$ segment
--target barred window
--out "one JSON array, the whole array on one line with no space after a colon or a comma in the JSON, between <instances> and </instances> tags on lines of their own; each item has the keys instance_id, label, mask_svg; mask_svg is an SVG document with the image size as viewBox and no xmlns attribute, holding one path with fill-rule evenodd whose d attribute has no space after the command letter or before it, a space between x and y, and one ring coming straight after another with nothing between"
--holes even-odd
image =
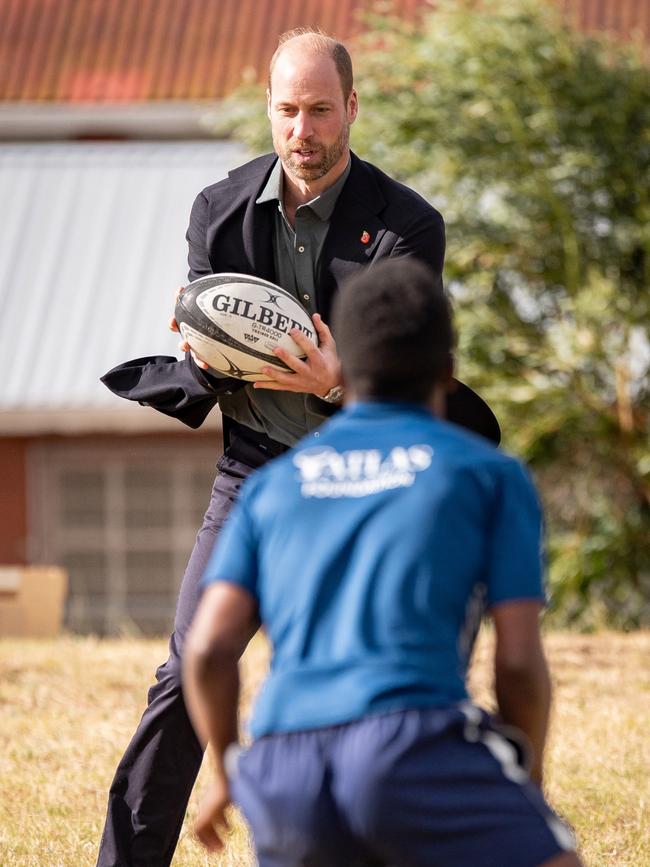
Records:
<instances>
[{"instance_id":1,"label":"barred window","mask_svg":"<svg viewBox=\"0 0 650 867\"><path fill-rule=\"evenodd\" d=\"M190 443L184 440L175 446L117 444L109 447L55 443L36 445L30 457L30 504L35 532L31 541L31 561L60 565L68 570L69 586L66 607L66 627L74 631L101 634L162 634L171 628L180 581L210 496L219 444Z\"/></svg>"}]
</instances>

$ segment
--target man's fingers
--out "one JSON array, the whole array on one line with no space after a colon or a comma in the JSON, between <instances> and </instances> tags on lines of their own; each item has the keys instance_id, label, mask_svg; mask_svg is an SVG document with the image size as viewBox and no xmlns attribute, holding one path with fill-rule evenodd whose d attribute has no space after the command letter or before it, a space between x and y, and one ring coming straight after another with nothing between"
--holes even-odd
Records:
<instances>
[{"instance_id":1,"label":"man's fingers","mask_svg":"<svg viewBox=\"0 0 650 867\"><path fill-rule=\"evenodd\" d=\"M196 836L202 845L211 852L222 850L224 844L212 823L208 821L199 820L196 821L194 828Z\"/></svg>"},{"instance_id":2,"label":"man's fingers","mask_svg":"<svg viewBox=\"0 0 650 867\"><path fill-rule=\"evenodd\" d=\"M262 380L260 381L256 381L252 384L255 390L267 390L286 391L288 390L293 391L294 389L290 387L290 385L271 380L266 381ZM301 392L305 389L298 389L296 390Z\"/></svg>"},{"instance_id":3,"label":"man's fingers","mask_svg":"<svg viewBox=\"0 0 650 867\"><path fill-rule=\"evenodd\" d=\"M223 846L223 831L227 832L230 827L225 811L230 800L227 789L220 784L215 784L206 794L205 798L200 807L198 816L194 826L195 833L202 844L211 851L221 850Z\"/></svg>"},{"instance_id":4,"label":"man's fingers","mask_svg":"<svg viewBox=\"0 0 650 867\"><path fill-rule=\"evenodd\" d=\"M309 357L311 355L318 350L317 345L306 335L299 329L292 329L290 333L291 337L302 352Z\"/></svg>"},{"instance_id":5,"label":"man's fingers","mask_svg":"<svg viewBox=\"0 0 650 867\"><path fill-rule=\"evenodd\" d=\"M192 350L190 350L195 363L197 366L206 371L209 367L208 363L206 362Z\"/></svg>"},{"instance_id":6,"label":"man's fingers","mask_svg":"<svg viewBox=\"0 0 650 867\"><path fill-rule=\"evenodd\" d=\"M260 372L269 377L269 381L260 380L253 383L254 388L266 387L267 388L274 387L278 389L285 389L294 385L296 378L296 373L281 371L275 368L265 367Z\"/></svg>"},{"instance_id":7,"label":"man's fingers","mask_svg":"<svg viewBox=\"0 0 650 867\"><path fill-rule=\"evenodd\" d=\"M301 393L325 394L340 378L334 343L331 339L331 346L325 352L306 338L305 348L308 352L307 357L302 359L291 354L286 349L276 348L273 353L291 369L286 371L269 366L262 368L262 373L269 377L269 381L257 381L253 388L279 391L284 390ZM290 334L296 340L296 335ZM299 336L296 342L301 342Z\"/></svg>"},{"instance_id":8,"label":"man's fingers","mask_svg":"<svg viewBox=\"0 0 650 867\"><path fill-rule=\"evenodd\" d=\"M278 347L274 350L274 354L292 370L296 373L307 373L309 369L308 364L302 359L282 348ZM273 374L277 373L281 375L287 375L282 371L271 368L270 369Z\"/></svg>"},{"instance_id":9,"label":"man's fingers","mask_svg":"<svg viewBox=\"0 0 650 867\"><path fill-rule=\"evenodd\" d=\"M319 314L315 313L312 318L319 340L319 345L335 342L330 329Z\"/></svg>"},{"instance_id":10,"label":"man's fingers","mask_svg":"<svg viewBox=\"0 0 650 867\"><path fill-rule=\"evenodd\" d=\"M196 821L194 827L195 834L201 843L210 851L221 851L224 847L224 842L222 838L222 832L216 828L217 825L225 831L229 831L229 825L223 814L221 818L216 818L209 816L199 817Z\"/></svg>"},{"instance_id":11,"label":"man's fingers","mask_svg":"<svg viewBox=\"0 0 650 867\"><path fill-rule=\"evenodd\" d=\"M198 355L195 352L191 347L190 344L185 341L178 342L178 349L184 353L190 352L193 359L196 365L202 369L208 369L209 367L208 363L206 362Z\"/></svg>"},{"instance_id":12,"label":"man's fingers","mask_svg":"<svg viewBox=\"0 0 650 867\"><path fill-rule=\"evenodd\" d=\"M309 366L294 357L291 363L295 372L288 371L284 371L274 367L266 366L261 369L261 373L268 377L268 380L258 380L253 383L254 389L281 390L285 390L301 393L310 392L312 385Z\"/></svg>"},{"instance_id":13,"label":"man's fingers","mask_svg":"<svg viewBox=\"0 0 650 867\"><path fill-rule=\"evenodd\" d=\"M179 331L178 323L173 315L169 320L168 327L169 325L169 329L175 332ZM174 305L177 302L180 295L186 287L182 286L176 290L174 297Z\"/></svg>"}]
</instances>

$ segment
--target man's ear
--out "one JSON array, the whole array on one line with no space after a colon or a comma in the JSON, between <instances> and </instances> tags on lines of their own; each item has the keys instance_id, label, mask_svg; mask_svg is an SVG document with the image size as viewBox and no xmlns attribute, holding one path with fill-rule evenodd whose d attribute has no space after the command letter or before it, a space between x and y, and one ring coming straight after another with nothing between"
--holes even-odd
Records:
<instances>
[{"instance_id":1,"label":"man's ear","mask_svg":"<svg viewBox=\"0 0 650 867\"><path fill-rule=\"evenodd\" d=\"M269 88L266 89L267 111L267 116L270 120L271 116L271 92Z\"/></svg>"},{"instance_id":2,"label":"man's ear","mask_svg":"<svg viewBox=\"0 0 650 867\"><path fill-rule=\"evenodd\" d=\"M358 97L356 91L354 88L351 92L347 102L347 119L349 124L353 124L356 119L358 111Z\"/></svg>"}]
</instances>

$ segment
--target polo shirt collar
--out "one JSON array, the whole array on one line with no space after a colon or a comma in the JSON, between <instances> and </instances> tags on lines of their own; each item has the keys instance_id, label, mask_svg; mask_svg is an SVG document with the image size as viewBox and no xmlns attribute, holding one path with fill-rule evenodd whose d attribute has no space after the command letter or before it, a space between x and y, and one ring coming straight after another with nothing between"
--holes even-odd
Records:
<instances>
[{"instance_id":1,"label":"polo shirt collar","mask_svg":"<svg viewBox=\"0 0 650 867\"><path fill-rule=\"evenodd\" d=\"M309 207L319 219L325 222L330 219L339 195L349 175L351 167L351 160L349 160L345 170L333 185L328 188L322 193L300 207ZM281 161L277 159L265 185L255 203L261 204L271 201L276 201L282 204L283 172Z\"/></svg>"}]
</instances>

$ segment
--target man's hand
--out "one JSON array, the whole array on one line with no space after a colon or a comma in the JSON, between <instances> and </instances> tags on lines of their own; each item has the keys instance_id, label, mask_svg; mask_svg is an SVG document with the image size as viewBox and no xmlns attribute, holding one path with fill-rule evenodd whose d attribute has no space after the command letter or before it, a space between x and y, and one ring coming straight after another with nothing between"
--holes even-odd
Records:
<instances>
[{"instance_id":1,"label":"man's hand","mask_svg":"<svg viewBox=\"0 0 650 867\"><path fill-rule=\"evenodd\" d=\"M195 833L201 843L211 852L223 849L223 834L231 828L225 814L225 810L231 802L228 781L225 774L219 774L208 790L200 805L198 817L194 826Z\"/></svg>"},{"instance_id":2,"label":"man's hand","mask_svg":"<svg viewBox=\"0 0 650 867\"><path fill-rule=\"evenodd\" d=\"M178 333L180 329L176 320L175 315L172 315L169 320L168 325L170 330ZM174 306L175 306L181 293L184 291L185 287L181 286L177 290L174 297Z\"/></svg>"},{"instance_id":3,"label":"man's hand","mask_svg":"<svg viewBox=\"0 0 650 867\"><path fill-rule=\"evenodd\" d=\"M297 358L282 348L276 348L273 353L294 372L283 371L268 367L262 368L262 372L269 377L271 381L255 382L253 388L304 393L312 393L322 397L328 393L332 387L340 384L341 378L340 364L336 349L336 345L329 328L323 321L319 314L314 314L313 320L320 344L315 346L299 329L291 329L290 336L306 355L305 359Z\"/></svg>"},{"instance_id":4,"label":"man's hand","mask_svg":"<svg viewBox=\"0 0 650 867\"><path fill-rule=\"evenodd\" d=\"M215 774L213 783L202 802L195 828L198 838L210 850L222 848L223 829L229 828L224 811L230 802L229 785L224 761L229 747L238 743L239 674L238 661L258 626L257 602L249 592L236 585L217 580L205 589L184 645L182 676L183 696L193 727L202 745L211 744L214 752Z\"/></svg>"},{"instance_id":5,"label":"man's hand","mask_svg":"<svg viewBox=\"0 0 650 867\"><path fill-rule=\"evenodd\" d=\"M178 343L178 349L185 353L189 351L197 366L205 370L209 369L209 365L199 356L194 352L186 341L183 340ZM180 331L178 324L174 315L171 316L168 322L169 329L175 332L179 333ZM174 303L176 304L181 293L184 291L185 287L179 287L174 296Z\"/></svg>"},{"instance_id":6,"label":"man's hand","mask_svg":"<svg viewBox=\"0 0 650 867\"><path fill-rule=\"evenodd\" d=\"M551 695L551 684L540 635L539 622L541 603L537 600L516 600L493 606L490 612L495 626L496 636L495 661L495 690L500 717L505 723L521 730L527 738L532 748L531 780L541 786L543 769L543 755L549 718Z\"/></svg>"}]
</instances>

